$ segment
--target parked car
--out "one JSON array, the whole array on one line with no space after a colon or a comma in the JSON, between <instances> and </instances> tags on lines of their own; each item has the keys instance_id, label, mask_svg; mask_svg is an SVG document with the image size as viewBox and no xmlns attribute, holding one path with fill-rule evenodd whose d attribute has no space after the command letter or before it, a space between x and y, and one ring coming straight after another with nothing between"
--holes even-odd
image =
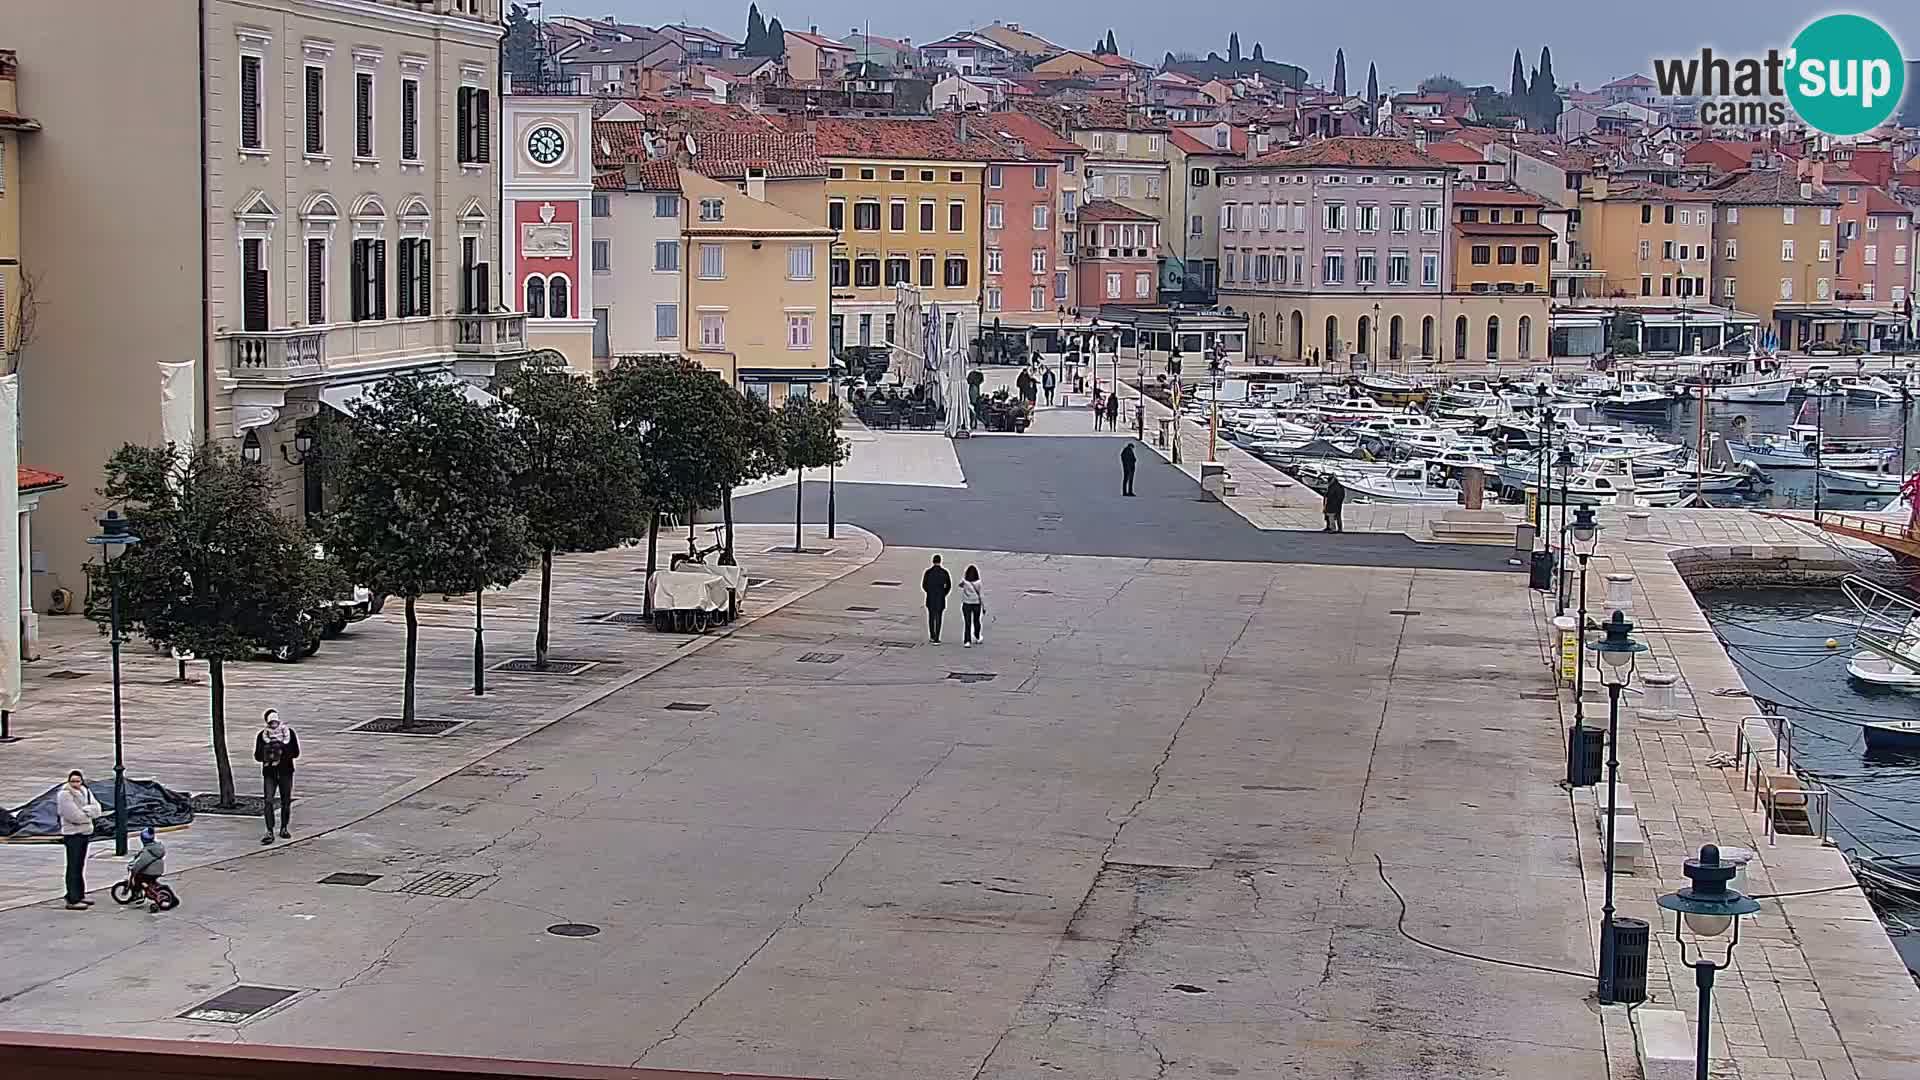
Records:
<instances>
[{"instance_id":1,"label":"parked car","mask_svg":"<svg viewBox=\"0 0 1920 1080\"><path fill-rule=\"evenodd\" d=\"M260 650L262 654L282 663L292 663L317 652L323 640L339 636L349 625L378 614L383 610L386 596L374 594L364 586L346 584L346 576L328 561L322 545L314 545L315 560L327 564L323 572L330 576L333 598L300 615L298 629L285 640Z\"/></svg>"}]
</instances>

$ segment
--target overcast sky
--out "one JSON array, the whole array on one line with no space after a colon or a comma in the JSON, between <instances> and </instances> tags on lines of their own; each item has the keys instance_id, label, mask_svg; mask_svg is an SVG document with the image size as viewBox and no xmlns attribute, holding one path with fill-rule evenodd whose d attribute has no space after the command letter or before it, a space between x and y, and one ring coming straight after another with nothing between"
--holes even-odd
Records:
<instances>
[{"instance_id":1,"label":"overcast sky","mask_svg":"<svg viewBox=\"0 0 1920 1080\"><path fill-rule=\"evenodd\" d=\"M1740 54L1786 44L1805 21L1831 10L1851 10L1874 17L1890 29L1910 57L1920 55L1920 2L1880 0L1834 9L1796 0L1613 0L1600 4L1553 3L1540 0L1478 0L1450 3L1427 0L1359 0L1310 4L1249 0L1214 0L1210 3L1115 3L1110 0L1051 0L1047 4L1001 3L878 4L868 0L765 0L760 10L792 30L818 24L823 34L839 37L871 20L873 33L923 42L997 19L1016 22L1067 47L1087 49L1110 25L1123 52L1156 64L1166 51L1226 52L1228 33L1239 31L1245 53L1259 40L1267 58L1302 65L1319 81L1330 76L1335 48L1345 48L1350 82L1363 86L1369 60L1378 63L1382 88L1409 89L1427 74L1448 73L1470 83L1508 84L1513 50L1519 48L1531 69L1543 44L1551 47L1557 81L1589 88L1631 71L1648 71L1650 56L1696 53L1703 44ZM651 24L684 20L742 36L747 0L549 0L549 14L571 14Z\"/></svg>"}]
</instances>

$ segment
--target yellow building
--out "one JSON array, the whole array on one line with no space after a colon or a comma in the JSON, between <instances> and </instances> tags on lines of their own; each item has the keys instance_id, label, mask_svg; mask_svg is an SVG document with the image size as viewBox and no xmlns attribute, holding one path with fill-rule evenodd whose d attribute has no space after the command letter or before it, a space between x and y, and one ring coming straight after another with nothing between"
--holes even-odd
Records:
<instances>
[{"instance_id":1,"label":"yellow building","mask_svg":"<svg viewBox=\"0 0 1920 1080\"><path fill-rule=\"evenodd\" d=\"M1713 200L1712 295L1717 303L1761 316L1776 328L1782 349L1800 349L1823 336L1821 328L1830 324L1836 332L1848 313L1835 305L1835 288L1838 197L1817 183L1783 170L1743 170L1724 177L1706 190Z\"/></svg>"},{"instance_id":2,"label":"yellow building","mask_svg":"<svg viewBox=\"0 0 1920 1080\"><path fill-rule=\"evenodd\" d=\"M20 135L37 130L38 123L20 114L16 83L17 61L13 50L0 50L0 359L6 359L0 370L12 371L11 352L19 342L21 310L24 299L20 240L21 198L19 177Z\"/></svg>"},{"instance_id":3,"label":"yellow building","mask_svg":"<svg viewBox=\"0 0 1920 1080\"><path fill-rule=\"evenodd\" d=\"M1613 181L1597 168L1579 197L1580 234L1593 268L1605 274L1598 295L1632 305L1671 305L1678 300L1707 301L1713 211L1711 194L1647 183Z\"/></svg>"},{"instance_id":4,"label":"yellow building","mask_svg":"<svg viewBox=\"0 0 1920 1080\"><path fill-rule=\"evenodd\" d=\"M1516 190L1460 188L1453 191L1453 241L1452 280L1445 307L1455 337L1453 355L1463 358L1473 354L1472 343L1485 342L1490 357L1530 360L1547 355L1547 332L1551 307L1550 272L1555 251L1555 233L1540 220L1546 203L1530 194Z\"/></svg>"},{"instance_id":5,"label":"yellow building","mask_svg":"<svg viewBox=\"0 0 1920 1080\"><path fill-rule=\"evenodd\" d=\"M823 175L770 180L765 167L747 167L739 184L704 176L690 168L680 169L687 291L686 354L720 373L745 392L758 394L776 407L795 393L827 397L831 360L825 331L830 301L826 261L834 232L825 225L827 193Z\"/></svg>"},{"instance_id":6,"label":"yellow building","mask_svg":"<svg viewBox=\"0 0 1920 1080\"><path fill-rule=\"evenodd\" d=\"M990 284L996 268L987 265L982 235L994 224L984 220L983 195L987 162L1011 159L1012 149L988 134L987 118L947 114L925 118L822 118L805 122L815 133L818 153L827 162L827 223L837 236L830 263L833 308L829 322L830 347L888 345L905 329L895 325L897 285L918 288L925 311L938 305L947 341L959 345L971 340L979 327L983 285Z\"/></svg>"}]
</instances>

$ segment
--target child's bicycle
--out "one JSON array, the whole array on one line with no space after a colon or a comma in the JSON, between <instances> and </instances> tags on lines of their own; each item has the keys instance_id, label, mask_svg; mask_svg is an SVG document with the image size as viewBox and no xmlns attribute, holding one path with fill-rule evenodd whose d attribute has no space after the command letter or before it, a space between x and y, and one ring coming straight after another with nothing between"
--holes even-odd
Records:
<instances>
[{"instance_id":1,"label":"child's bicycle","mask_svg":"<svg viewBox=\"0 0 1920 1080\"><path fill-rule=\"evenodd\" d=\"M116 883L109 889L112 899L123 906L144 900L148 903L150 913L171 910L179 905L177 894L167 885L158 881L143 878L136 882L131 874L126 878Z\"/></svg>"}]
</instances>

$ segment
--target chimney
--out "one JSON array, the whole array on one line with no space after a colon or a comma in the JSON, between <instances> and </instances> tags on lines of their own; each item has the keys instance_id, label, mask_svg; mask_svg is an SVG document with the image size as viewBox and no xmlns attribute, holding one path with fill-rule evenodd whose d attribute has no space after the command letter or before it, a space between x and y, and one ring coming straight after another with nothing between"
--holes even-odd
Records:
<instances>
[{"instance_id":1,"label":"chimney","mask_svg":"<svg viewBox=\"0 0 1920 1080\"><path fill-rule=\"evenodd\" d=\"M1824 156L1814 160L1811 172L1811 182L1814 190L1824 192L1826 188L1824 175L1825 169Z\"/></svg>"},{"instance_id":2,"label":"chimney","mask_svg":"<svg viewBox=\"0 0 1920 1080\"><path fill-rule=\"evenodd\" d=\"M749 166L746 171L745 193L750 198L759 202L765 202L765 182L766 176L764 168Z\"/></svg>"},{"instance_id":3,"label":"chimney","mask_svg":"<svg viewBox=\"0 0 1920 1080\"><path fill-rule=\"evenodd\" d=\"M969 139L969 119L967 110L963 105L959 110L957 130L957 141L964 143Z\"/></svg>"},{"instance_id":4,"label":"chimney","mask_svg":"<svg viewBox=\"0 0 1920 1080\"><path fill-rule=\"evenodd\" d=\"M1258 155L1258 144L1264 137L1259 124L1250 122L1247 126L1245 161L1252 162Z\"/></svg>"}]
</instances>

